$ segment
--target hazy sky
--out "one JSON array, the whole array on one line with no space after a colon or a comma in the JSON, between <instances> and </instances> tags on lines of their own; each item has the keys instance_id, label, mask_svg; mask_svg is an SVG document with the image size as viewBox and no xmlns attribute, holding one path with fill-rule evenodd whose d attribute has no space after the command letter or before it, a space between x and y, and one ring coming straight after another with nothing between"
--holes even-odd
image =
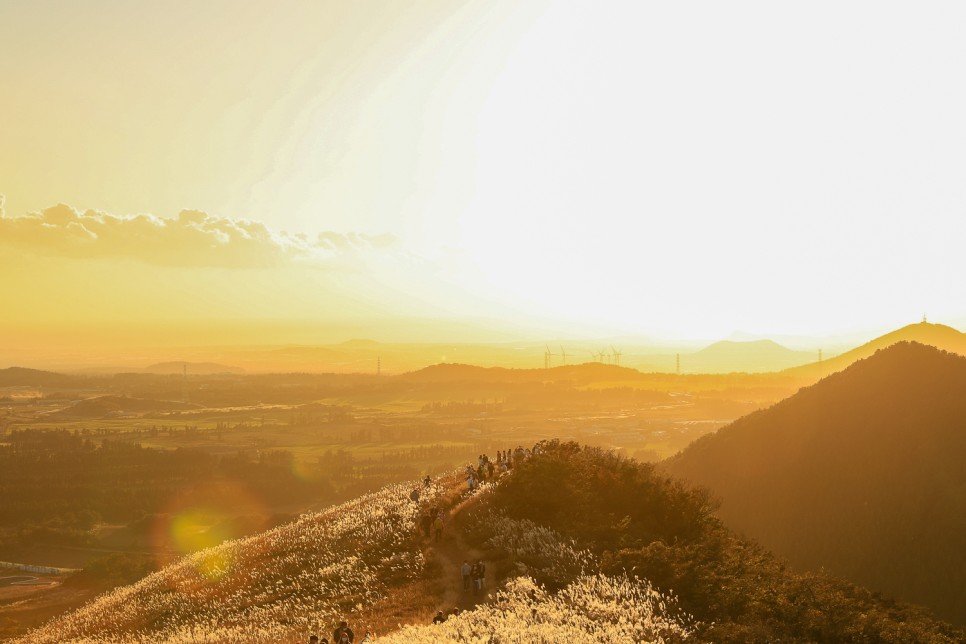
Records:
<instances>
[{"instance_id":1,"label":"hazy sky","mask_svg":"<svg viewBox=\"0 0 966 644\"><path fill-rule=\"evenodd\" d=\"M0 291L7 330L206 320L370 320L400 317L470 318L582 334L593 330L715 338L740 330L769 334L815 334L899 326L928 313L932 321L966 322L961 282L966 272L966 82L966 6L958 2L568 2L561 0L202 2L0 1L0 209Z\"/></svg>"}]
</instances>

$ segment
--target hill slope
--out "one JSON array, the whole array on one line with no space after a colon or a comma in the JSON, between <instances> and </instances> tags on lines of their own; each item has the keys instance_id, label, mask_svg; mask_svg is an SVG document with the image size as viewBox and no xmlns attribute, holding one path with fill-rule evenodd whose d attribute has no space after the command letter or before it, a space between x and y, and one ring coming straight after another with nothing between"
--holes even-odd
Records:
<instances>
[{"instance_id":1,"label":"hill slope","mask_svg":"<svg viewBox=\"0 0 966 644\"><path fill-rule=\"evenodd\" d=\"M819 378L846 368L857 361L872 356L875 352L900 342L914 342L934 347L948 352L966 356L966 334L946 325L923 322L906 326L876 338L854 349L819 363L813 363L788 369L783 373L804 378Z\"/></svg>"},{"instance_id":2,"label":"hill slope","mask_svg":"<svg viewBox=\"0 0 966 644\"><path fill-rule=\"evenodd\" d=\"M179 642L305 642L309 633L327 634L340 618L349 620L359 638L371 626L381 641L419 643L460 641L675 642L689 641L743 644L752 641L813 642L933 642L943 644L962 641L964 634L914 608L884 601L860 588L819 575L795 576L759 547L736 538L714 516L706 495L666 478L653 468L595 449L553 442L541 444L532 458L515 461L511 472L475 494L462 493L456 475L425 491L418 505L408 499L409 486L395 486L257 536L200 552L130 586L118 589L24 637L21 642L83 641L92 644ZM433 504L443 509L448 518L441 543L421 539L414 519ZM479 595L464 592L456 563L467 556L487 561L486 581ZM435 609L453 607L456 596L467 610L439 625L429 623Z\"/></svg>"},{"instance_id":3,"label":"hill slope","mask_svg":"<svg viewBox=\"0 0 966 644\"><path fill-rule=\"evenodd\" d=\"M719 514L730 526L758 540L799 567L814 570L822 568L868 586L933 608L938 614L961 624L966 623L966 559L962 555L966 528L966 358L914 343L900 343L873 355L766 410L749 415L696 442L664 464L669 473L708 487L723 499Z\"/></svg>"},{"instance_id":4,"label":"hill slope","mask_svg":"<svg viewBox=\"0 0 966 644\"><path fill-rule=\"evenodd\" d=\"M19 367L9 367L0 370L0 387L19 386L48 387L67 387L78 386L81 382L78 378L58 373Z\"/></svg>"}]
</instances>

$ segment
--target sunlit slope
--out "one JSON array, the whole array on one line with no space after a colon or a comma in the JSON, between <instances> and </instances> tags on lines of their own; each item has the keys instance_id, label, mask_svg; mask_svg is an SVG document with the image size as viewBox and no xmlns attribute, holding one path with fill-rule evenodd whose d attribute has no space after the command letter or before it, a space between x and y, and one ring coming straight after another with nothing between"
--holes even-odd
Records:
<instances>
[{"instance_id":1,"label":"sunlit slope","mask_svg":"<svg viewBox=\"0 0 966 644\"><path fill-rule=\"evenodd\" d=\"M941 616L963 625L966 618L966 468L966 358L916 343L900 343L881 351L771 407L748 416L701 439L664 464L668 472L706 486L723 499L720 515L728 525L755 538L802 569L824 569L900 598L932 607ZM949 328L930 325L937 335L949 335Z\"/></svg>"},{"instance_id":2,"label":"sunlit slope","mask_svg":"<svg viewBox=\"0 0 966 644\"><path fill-rule=\"evenodd\" d=\"M303 516L298 521L246 539L227 542L177 562L131 586L119 588L21 638L23 644L41 644L47 642L294 642L307 640L307 632L327 632L343 615L369 613L376 603L423 573L424 562L415 537L416 506L408 499L409 487L396 485L322 512Z\"/></svg>"},{"instance_id":3,"label":"sunlit slope","mask_svg":"<svg viewBox=\"0 0 966 644\"><path fill-rule=\"evenodd\" d=\"M463 558L467 544L455 534L455 522L447 525L447 543L424 542L417 533L415 519L418 513L438 504L449 517L477 499L463 489L452 475L430 489L423 488L419 507L408 498L412 485L396 485L257 536L227 543L198 553L130 586L119 588L19 639L20 644L69 641L93 644L141 644L203 642L229 644L256 642L266 644L306 642L310 633L326 634L343 618L356 628L356 642L371 624L382 636L378 640L414 642L487 641L492 634L518 641L520 632L537 633L546 641L683 642L691 633L687 616L680 613L672 599L654 590L649 584L622 576L595 575L590 555L578 551L552 531L494 515L486 523L498 535L488 543L519 563L519 567L542 579L565 568L572 574L563 588L548 591L528 575L514 576L490 601L449 620L445 626L424 629L437 605L422 605L443 599L432 592L453 585L454 569L439 567L453 548Z\"/></svg>"},{"instance_id":4,"label":"sunlit slope","mask_svg":"<svg viewBox=\"0 0 966 644\"><path fill-rule=\"evenodd\" d=\"M914 342L935 347L953 353L966 355L966 334L946 325L923 322L906 326L874 339L867 343L835 357L822 361L788 369L784 373L789 375L806 378L818 378L842 370L857 361L869 357L879 350L900 342Z\"/></svg>"}]
</instances>

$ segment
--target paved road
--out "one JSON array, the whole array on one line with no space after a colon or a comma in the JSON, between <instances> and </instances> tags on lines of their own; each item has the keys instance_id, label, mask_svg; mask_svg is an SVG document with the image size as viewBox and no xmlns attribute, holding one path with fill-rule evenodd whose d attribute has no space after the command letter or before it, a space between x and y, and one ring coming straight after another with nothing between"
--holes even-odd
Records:
<instances>
[{"instance_id":1,"label":"paved road","mask_svg":"<svg viewBox=\"0 0 966 644\"><path fill-rule=\"evenodd\" d=\"M39 578L32 576L10 576L6 577L0 577L0 587L12 585L24 584L35 581Z\"/></svg>"}]
</instances>

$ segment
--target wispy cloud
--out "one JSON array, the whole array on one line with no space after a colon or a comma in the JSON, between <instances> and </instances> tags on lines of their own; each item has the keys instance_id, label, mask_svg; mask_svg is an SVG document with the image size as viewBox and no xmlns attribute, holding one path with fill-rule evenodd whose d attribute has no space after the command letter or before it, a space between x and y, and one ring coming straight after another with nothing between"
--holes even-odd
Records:
<instances>
[{"instance_id":1,"label":"wispy cloud","mask_svg":"<svg viewBox=\"0 0 966 644\"><path fill-rule=\"evenodd\" d=\"M391 251L397 242L391 235L371 235L324 232L314 236L274 231L261 222L215 216L201 211L184 210L174 220L145 214L131 216L117 215L91 210L82 213L63 203L22 217L6 217L3 211L4 196L0 194L0 246L14 246L50 255L78 258L127 257L162 266L255 268L279 266L294 262L321 263L339 262L353 256Z\"/></svg>"}]
</instances>

